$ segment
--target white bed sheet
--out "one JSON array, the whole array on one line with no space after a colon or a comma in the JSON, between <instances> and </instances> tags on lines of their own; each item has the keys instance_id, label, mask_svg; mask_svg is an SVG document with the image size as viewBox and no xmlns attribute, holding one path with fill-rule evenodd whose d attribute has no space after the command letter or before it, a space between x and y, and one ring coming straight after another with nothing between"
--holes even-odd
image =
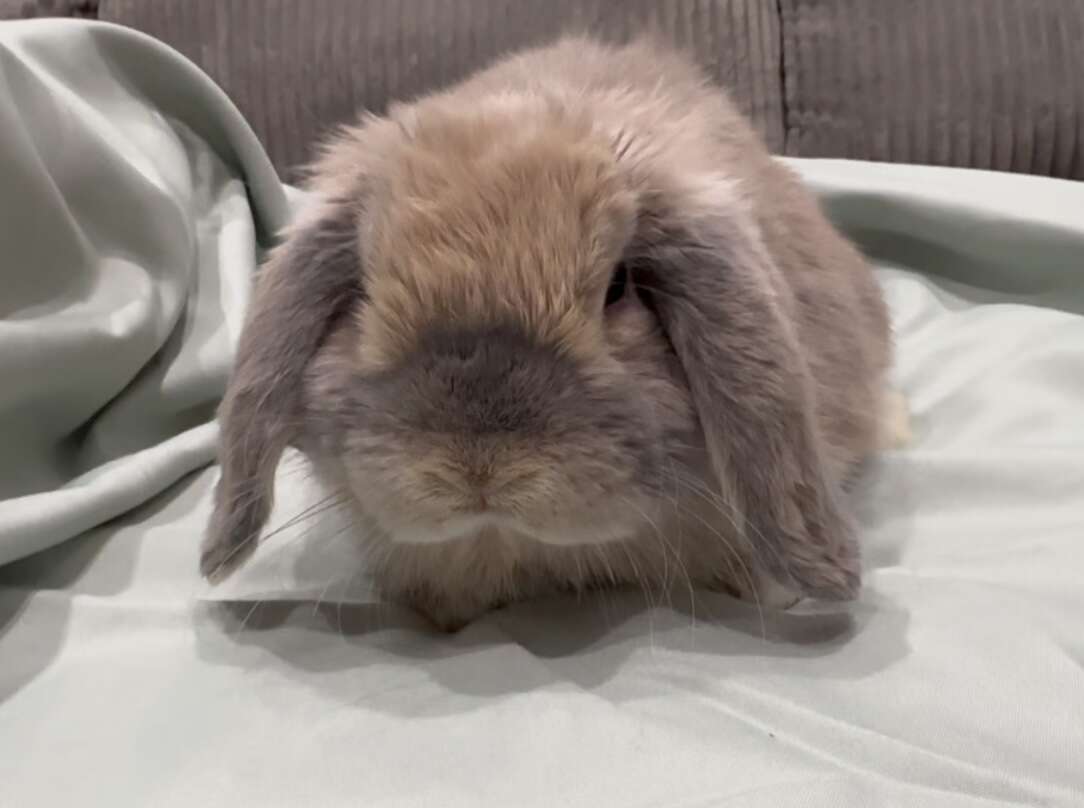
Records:
<instances>
[{"instance_id":1,"label":"white bed sheet","mask_svg":"<svg viewBox=\"0 0 1084 808\"><path fill-rule=\"evenodd\" d=\"M1084 187L988 174L826 162L799 164L855 236L877 257L899 336L897 379L915 411L913 445L878 460L858 495L866 548L867 588L852 607L802 607L762 620L755 609L708 593L651 606L637 592L523 604L495 613L454 636L435 636L409 613L373 603L358 575L356 552L330 521L313 521L270 538L250 567L224 589L210 590L198 579L196 557L215 471L204 471L118 523L0 570L0 805L219 806L762 806L1084 806L1084 268L1071 257L1084 238ZM313 496L296 464L282 470L279 522L297 512Z\"/></svg>"}]
</instances>

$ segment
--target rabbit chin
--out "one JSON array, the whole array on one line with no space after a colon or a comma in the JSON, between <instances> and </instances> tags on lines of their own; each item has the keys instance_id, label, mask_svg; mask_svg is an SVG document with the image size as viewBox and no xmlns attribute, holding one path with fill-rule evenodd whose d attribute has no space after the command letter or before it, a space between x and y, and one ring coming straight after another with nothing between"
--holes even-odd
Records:
<instances>
[{"instance_id":1,"label":"rabbit chin","mask_svg":"<svg viewBox=\"0 0 1084 808\"><path fill-rule=\"evenodd\" d=\"M521 520L504 514L473 514L455 515L442 519L410 521L411 522L375 519L392 542L406 544L434 544L472 538L484 534L497 534L509 541L534 541L553 546L571 546L600 544L627 540L636 536L642 526L629 522L613 522L602 524L572 524L542 528L526 524Z\"/></svg>"}]
</instances>

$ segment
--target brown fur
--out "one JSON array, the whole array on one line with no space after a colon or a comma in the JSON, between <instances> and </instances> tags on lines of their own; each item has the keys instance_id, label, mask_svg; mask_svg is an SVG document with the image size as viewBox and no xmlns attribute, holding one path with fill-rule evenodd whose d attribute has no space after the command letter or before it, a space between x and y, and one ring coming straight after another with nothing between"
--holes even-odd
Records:
<instances>
[{"instance_id":1,"label":"brown fur","mask_svg":"<svg viewBox=\"0 0 1084 808\"><path fill-rule=\"evenodd\" d=\"M867 264L830 226L798 179L772 159L718 87L711 87L684 57L646 42L617 48L573 38L510 58L455 87L349 129L331 143L314 168L312 187L322 205L291 231L262 273L221 417L223 474L202 561L205 575L226 575L252 550L271 504L271 476L285 442L299 444L331 485L348 490L364 525L375 577L390 595L413 603L442 625L453 628L496 603L551 589L633 581L663 589L676 580L764 594L763 572L809 596L852 598L861 577L854 529L840 502L841 486L875 445L890 345L887 313ZM602 304L619 262L629 271L629 289L610 307Z\"/></svg>"}]
</instances>

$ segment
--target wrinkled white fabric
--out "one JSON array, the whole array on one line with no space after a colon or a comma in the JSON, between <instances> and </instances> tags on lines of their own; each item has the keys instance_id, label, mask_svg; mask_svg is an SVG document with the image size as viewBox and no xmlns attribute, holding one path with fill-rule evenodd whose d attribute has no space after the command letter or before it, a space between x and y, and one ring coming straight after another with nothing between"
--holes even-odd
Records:
<instances>
[{"instance_id":1,"label":"wrinkled white fabric","mask_svg":"<svg viewBox=\"0 0 1084 808\"><path fill-rule=\"evenodd\" d=\"M913 444L879 459L856 497L864 526L868 587L849 609L806 606L761 623L755 609L713 595L649 608L636 593L525 604L491 615L454 637L432 635L411 614L371 603L355 574L359 556L329 516L272 535L250 567L220 591L206 589L196 576L196 554L214 472L206 472L118 524L0 571L1 602L8 618L0 644L5 699L0 705L0 781L13 805L63 804L94 795L96 805L758 806L960 806L1084 804L1084 331L1080 287L1084 275L1044 252L1010 270L1027 246L1030 222L1067 242L1084 199L1081 186L969 172L835 163L801 163L832 209L876 255L899 335L898 383L913 407ZM316 500L295 460L281 470L280 524ZM911 227L928 216L936 240ZM1005 290L980 285L1002 273Z\"/></svg>"},{"instance_id":2,"label":"wrinkled white fabric","mask_svg":"<svg viewBox=\"0 0 1084 808\"><path fill-rule=\"evenodd\" d=\"M634 592L520 604L485 617L456 636L436 636L408 612L374 603L363 582L363 560L335 515L317 512L270 536L251 564L225 586L211 590L197 576L197 554L215 471L205 469L111 524L0 568L0 806L460 806L684 808L726 806L989 808L993 806L1084 806L1084 185L978 172L834 162L798 162L836 220L877 262L899 335L895 380L913 408L912 445L880 457L855 495L863 529L867 585L857 604L800 607L776 616L710 593L653 605ZM142 480L138 451L96 471L106 491L145 499L209 453L214 426L186 426L180 436L140 440L170 472ZM281 469L276 523L286 524L320 499L295 457ZM66 519L64 531L37 530L17 554L65 539L88 511L53 514L46 507L40 518ZM211 369L201 385L221 384L219 358L181 351L174 356ZM115 32L92 40L105 51L132 45ZM229 209L252 227L240 197L227 182ZM167 59L156 76L177 70L177 87L198 80ZM35 59L60 58L62 52L41 46ZM240 169L220 160L211 176ZM139 147L120 149L138 163Z\"/></svg>"}]
</instances>

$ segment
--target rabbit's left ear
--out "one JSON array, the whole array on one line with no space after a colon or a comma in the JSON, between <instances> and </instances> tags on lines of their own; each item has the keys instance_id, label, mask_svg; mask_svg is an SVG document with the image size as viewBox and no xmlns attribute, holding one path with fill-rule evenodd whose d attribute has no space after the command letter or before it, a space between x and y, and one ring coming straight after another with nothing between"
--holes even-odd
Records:
<instances>
[{"instance_id":1,"label":"rabbit's left ear","mask_svg":"<svg viewBox=\"0 0 1084 808\"><path fill-rule=\"evenodd\" d=\"M305 220L294 226L285 241L275 248L256 279L252 303L241 335L234 370L219 412L221 476L215 491L213 511L201 550L200 564L203 575L214 582L225 578L251 555L273 506L275 469L285 448L298 437L303 374L336 317L363 295L359 239L360 213L357 203L340 200L323 203Z\"/></svg>"},{"instance_id":2,"label":"rabbit's left ear","mask_svg":"<svg viewBox=\"0 0 1084 808\"><path fill-rule=\"evenodd\" d=\"M842 509L840 485L827 470L824 449L815 418L815 394L806 360L790 311L786 280L765 246L752 211L721 182L687 194L656 194L643 201L644 208L626 260L651 300L686 374L714 472L727 502L735 507L745 542L774 578L808 596L834 600L854 598L860 586L860 562L854 528Z\"/></svg>"}]
</instances>

